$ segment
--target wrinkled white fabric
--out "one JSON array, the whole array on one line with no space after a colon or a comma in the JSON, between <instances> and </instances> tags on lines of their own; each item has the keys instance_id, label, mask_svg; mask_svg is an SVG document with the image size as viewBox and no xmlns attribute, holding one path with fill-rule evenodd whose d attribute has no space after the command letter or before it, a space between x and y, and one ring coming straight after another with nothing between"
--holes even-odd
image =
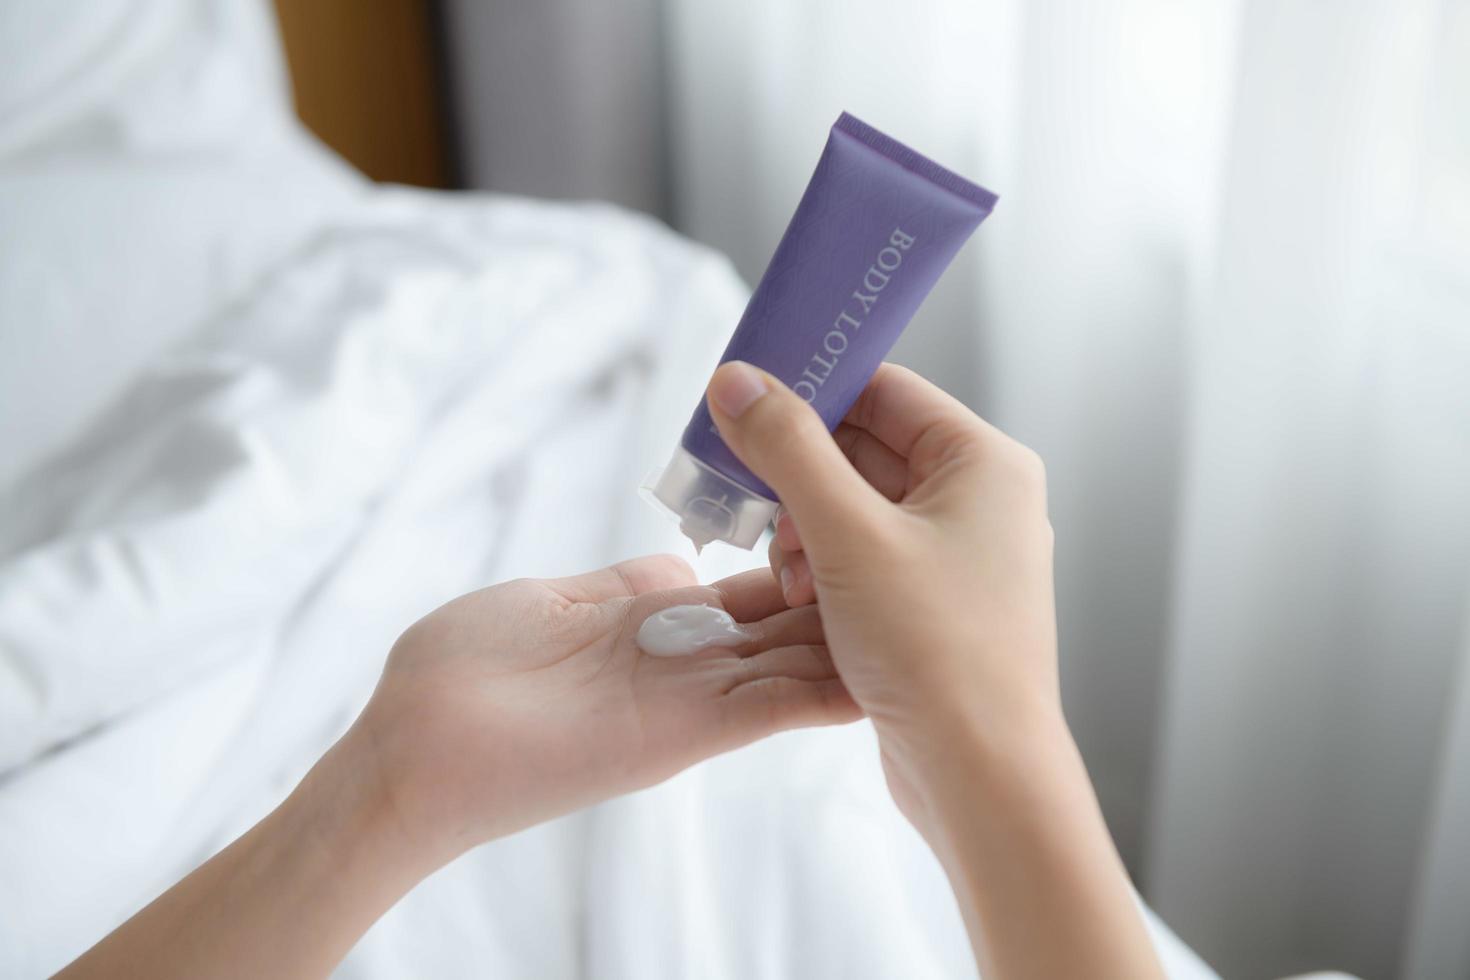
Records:
<instances>
[{"instance_id":1,"label":"wrinkled white fabric","mask_svg":"<svg viewBox=\"0 0 1470 980\"><path fill-rule=\"evenodd\" d=\"M202 336L152 365L142 381L70 452L6 494L0 544L12 557L0 570L0 637L11 682L0 689L0 766L8 767L209 669L261 641L361 536L389 494L421 481L516 468L578 398L658 360L657 344L676 327L713 334L719 318L739 311L734 277L712 257L674 242L636 219L506 202L495 205L434 201L403 193L365 204L359 221L329 231L287 263L248 305L210 325ZM460 425L461 440L429 469L422 456L447 427ZM593 470L580 491L594 502L610 495ZM565 480L578 484L585 474L567 466ZM717 313L689 309L698 303L716 304Z\"/></svg>"},{"instance_id":2,"label":"wrinkled white fabric","mask_svg":"<svg viewBox=\"0 0 1470 980\"><path fill-rule=\"evenodd\" d=\"M424 611L462 591L517 574L568 574L646 549L677 547L675 534L633 494L641 469L677 437L677 417L650 411L650 396L693 404L700 375L669 376L670 366L709 362L743 295L724 262L642 221L605 210L443 199L406 192L382 192L349 223L325 230L312 247L289 257L256 295L150 366L125 398L63 455L5 493L0 508L0 759L11 776L0 788L4 878L31 881L22 905L1 914L14 954L62 936L89 937L227 838L233 807L283 792L359 707L395 634ZM82 895L98 917L57 915Z\"/></svg>"}]
</instances>

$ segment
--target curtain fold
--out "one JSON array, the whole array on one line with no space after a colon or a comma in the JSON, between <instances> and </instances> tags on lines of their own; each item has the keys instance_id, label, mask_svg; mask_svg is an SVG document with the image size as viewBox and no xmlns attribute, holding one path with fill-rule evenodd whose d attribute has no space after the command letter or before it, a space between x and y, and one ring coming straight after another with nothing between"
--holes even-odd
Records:
<instances>
[{"instance_id":1,"label":"curtain fold","mask_svg":"<svg viewBox=\"0 0 1470 980\"><path fill-rule=\"evenodd\" d=\"M1407 980L1423 980L1470 975L1470 930L1466 929L1465 910L1470 908L1470 780L1463 775L1470 771L1470 624L1467 624L1454 700L1436 767L1436 787L1421 849L1415 893L1409 908L1409 925L1402 974Z\"/></svg>"},{"instance_id":2,"label":"curtain fold","mask_svg":"<svg viewBox=\"0 0 1470 980\"><path fill-rule=\"evenodd\" d=\"M1260 2L1242 6L1213 276L1189 324L1191 411L1165 687L1146 861L1148 891L1185 934L1247 976L1344 964L1370 977L1398 973L1446 706L1445 693L1463 653L1457 644L1467 586L1470 414L1464 297L1441 293L1431 282L1415 215L1430 69L1435 62L1440 6L1431 2L1339 4L1328 19L1315 5Z\"/></svg>"}]
</instances>

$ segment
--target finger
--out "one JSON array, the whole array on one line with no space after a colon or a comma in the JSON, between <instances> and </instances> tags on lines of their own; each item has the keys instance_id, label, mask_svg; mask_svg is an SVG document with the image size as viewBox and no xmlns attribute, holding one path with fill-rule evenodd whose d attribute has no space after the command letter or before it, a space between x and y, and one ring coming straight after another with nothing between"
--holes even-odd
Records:
<instances>
[{"instance_id":1,"label":"finger","mask_svg":"<svg viewBox=\"0 0 1470 980\"><path fill-rule=\"evenodd\" d=\"M687 562L677 556L666 554L657 554L627 560L602 569L576 576L546 580L544 584L572 602L601 602L609 599L635 596L654 591L681 588L697 584L697 577Z\"/></svg>"},{"instance_id":2,"label":"finger","mask_svg":"<svg viewBox=\"0 0 1470 980\"><path fill-rule=\"evenodd\" d=\"M708 391L709 408L724 441L740 460L773 489L800 525L806 548L840 551L867 536L863 530L876 524L885 501L852 467L813 408L775 378L741 361L723 363L712 378Z\"/></svg>"},{"instance_id":3,"label":"finger","mask_svg":"<svg viewBox=\"0 0 1470 980\"><path fill-rule=\"evenodd\" d=\"M802 550L799 534L794 520L788 513L780 512L776 524L777 532L773 537L768 554L769 562L779 584L786 605L793 608L815 602L815 586L810 564Z\"/></svg>"},{"instance_id":4,"label":"finger","mask_svg":"<svg viewBox=\"0 0 1470 980\"><path fill-rule=\"evenodd\" d=\"M819 643L790 645L771 649L731 663L727 694L737 686L768 678L785 677L806 681L819 681L838 677L837 672L825 645Z\"/></svg>"},{"instance_id":5,"label":"finger","mask_svg":"<svg viewBox=\"0 0 1470 980\"><path fill-rule=\"evenodd\" d=\"M682 605L702 605L722 608L751 633L752 639L739 645L746 653L785 643L820 642L822 637L819 616L795 619L787 615L790 611L770 573L764 569L754 569L707 586L697 585L650 591L634 597L631 602L610 603L608 609L625 617L629 629L635 634L645 619L664 609ZM712 656L733 656L736 652L727 646L709 651Z\"/></svg>"},{"instance_id":6,"label":"finger","mask_svg":"<svg viewBox=\"0 0 1470 980\"><path fill-rule=\"evenodd\" d=\"M773 537L766 556L770 561L770 568L781 588L782 601L794 608L817 600L816 582L811 575L811 564L805 552L800 550L789 551L781 547L781 539ZM788 519L788 527L795 526Z\"/></svg>"},{"instance_id":7,"label":"finger","mask_svg":"<svg viewBox=\"0 0 1470 980\"><path fill-rule=\"evenodd\" d=\"M780 647L823 644L825 637L821 616L816 608L810 606L797 609L786 609L762 620L746 624L746 628L751 634L752 640L738 649L747 657Z\"/></svg>"},{"instance_id":8,"label":"finger","mask_svg":"<svg viewBox=\"0 0 1470 980\"><path fill-rule=\"evenodd\" d=\"M759 621L741 624L747 638L733 645L713 645L693 652L686 658L688 662L724 661L733 664L740 660L759 656L769 651L786 647L818 646L825 650L825 634L818 609L812 605L792 610L783 607L782 611Z\"/></svg>"},{"instance_id":9,"label":"finger","mask_svg":"<svg viewBox=\"0 0 1470 980\"><path fill-rule=\"evenodd\" d=\"M888 499L895 502L902 500L908 485L909 467L907 460L865 429L843 422L834 432L834 439L857 471L872 486Z\"/></svg>"},{"instance_id":10,"label":"finger","mask_svg":"<svg viewBox=\"0 0 1470 980\"><path fill-rule=\"evenodd\" d=\"M770 572L758 568L717 581L710 587L717 595L719 604L738 622L749 623L763 619L787 608L779 586Z\"/></svg>"},{"instance_id":11,"label":"finger","mask_svg":"<svg viewBox=\"0 0 1470 980\"><path fill-rule=\"evenodd\" d=\"M768 546L768 562L772 573L779 582L780 569L784 561L784 556L788 553L787 549L783 548L777 538L773 537Z\"/></svg>"},{"instance_id":12,"label":"finger","mask_svg":"<svg viewBox=\"0 0 1470 980\"><path fill-rule=\"evenodd\" d=\"M909 369L885 362L879 369L847 414L844 421L849 426L867 432L900 457L908 458L920 441L938 435L956 434L981 439L1002 434L979 418L962 403Z\"/></svg>"},{"instance_id":13,"label":"finger","mask_svg":"<svg viewBox=\"0 0 1470 980\"><path fill-rule=\"evenodd\" d=\"M791 572L786 569L787 553L781 547L777 541L773 539L768 548L768 560L773 578L782 596L783 605L791 605L785 598L785 593L791 583Z\"/></svg>"},{"instance_id":14,"label":"finger","mask_svg":"<svg viewBox=\"0 0 1470 980\"><path fill-rule=\"evenodd\" d=\"M839 678L805 681L787 677L767 677L739 685L719 699L720 709L735 741L746 742L774 733L795 728L848 723L860 719L863 714Z\"/></svg>"},{"instance_id":15,"label":"finger","mask_svg":"<svg viewBox=\"0 0 1470 980\"><path fill-rule=\"evenodd\" d=\"M786 551L799 551L802 547L798 529L792 516L783 509L778 511L773 542Z\"/></svg>"},{"instance_id":16,"label":"finger","mask_svg":"<svg viewBox=\"0 0 1470 980\"><path fill-rule=\"evenodd\" d=\"M785 554L782 560L781 580L784 599L787 605L794 608L807 605L815 601L815 581L808 557L804 551L798 551Z\"/></svg>"}]
</instances>

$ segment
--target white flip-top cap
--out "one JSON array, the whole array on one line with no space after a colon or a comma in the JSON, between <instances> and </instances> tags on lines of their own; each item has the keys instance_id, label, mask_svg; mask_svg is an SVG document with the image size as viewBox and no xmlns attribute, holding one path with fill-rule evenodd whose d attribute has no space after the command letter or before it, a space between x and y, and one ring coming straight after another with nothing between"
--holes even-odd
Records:
<instances>
[{"instance_id":1,"label":"white flip-top cap","mask_svg":"<svg viewBox=\"0 0 1470 980\"><path fill-rule=\"evenodd\" d=\"M697 550L714 540L720 540L747 550L752 549L776 514L779 503L749 490L705 464L681 446L675 452L668 466L644 485L645 499L652 499L674 514L680 522L680 530L693 541Z\"/></svg>"}]
</instances>

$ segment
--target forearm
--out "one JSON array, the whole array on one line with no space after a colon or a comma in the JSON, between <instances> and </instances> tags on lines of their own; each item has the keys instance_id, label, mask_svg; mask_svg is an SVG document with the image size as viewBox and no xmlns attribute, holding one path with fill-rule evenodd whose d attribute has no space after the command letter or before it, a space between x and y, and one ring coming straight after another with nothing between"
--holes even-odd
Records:
<instances>
[{"instance_id":1,"label":"forearm","mask_svg":"<svg viewBox=\"0 0 1470 980\"><path fill-rule=\"evenodd\" d=\"M336 745L281 805L257 825L113 932L60 974L64 978L135 976L195 978L222 977L318 977L327 975L369 926L438 863L407 842L394 823L392 805L350 735Z\"/></svg>"},{"instance_id":2,"label":"forearm","mask_svg":"<svg viewBox=\"0 0 1470 980\"><path fill-rule=\"evenodd\" d=\"M1070 976L1141 978L1162 975L1126 875L1107 830L1077 749L1058 713L1032 719L1001 737L958 726L948 750L938 756L940 770L925 780L927 804L933 819L932 841L956 892L983 975L989 980Z\"/></svg>"}]
</instances>

